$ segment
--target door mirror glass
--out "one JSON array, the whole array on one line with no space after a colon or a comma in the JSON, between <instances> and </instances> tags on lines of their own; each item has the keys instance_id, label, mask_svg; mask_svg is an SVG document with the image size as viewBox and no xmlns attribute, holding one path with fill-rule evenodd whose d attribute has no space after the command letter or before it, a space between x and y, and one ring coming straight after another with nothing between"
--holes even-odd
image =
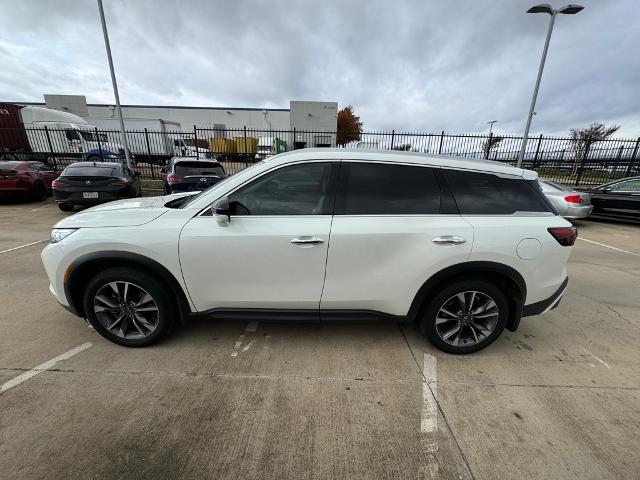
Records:
<instances>
[{"instance_id":1,"label":"door mirror glass","mask_svg":"<svg viewBox=\"0 0 640 480\"><path fill-rule=\"evenodd\" d=\"M230 219L230 210L228 197L224 197L216 202L213 206L213 213L217 221L221 224L225 224L229 223Z\"/></svg>"}]
</instances>

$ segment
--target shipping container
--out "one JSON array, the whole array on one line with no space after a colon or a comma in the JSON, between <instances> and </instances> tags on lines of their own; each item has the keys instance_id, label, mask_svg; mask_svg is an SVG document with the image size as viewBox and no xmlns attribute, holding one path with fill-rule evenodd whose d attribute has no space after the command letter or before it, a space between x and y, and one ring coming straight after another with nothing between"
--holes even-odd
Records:
<instances>
[{"instance_id":1,"label":"shipping container","mask_svg":"<svg viewBox=\"0 0 640 480\"><path fill-rule=\"evenodd\" d=\"M237 153L250 154L255 154L257 150L258 144L258 139L253 137L246 137L242 136L240 137L236 137L234 138L236 145L236 149Z\"/></svg>"},{"instance_id":2,"label":"shipping container","mask_svg":"<svg viewBox=\"0 0 640 480\"><path fill-rule=\"evenodd\" d=\"M0 151L17 151L30 152L31 150L28 139L25 132L20 113L22 107L11 104L4 103L0 103Z\"/></svg>"},{"instance_id":3,"label":"shipping container","mask_svg":"<svg viewBox=\"0 0 640 480\"><path fill-rule=\"evenodd\" d=\"M236 153L236 143L234 140L223 138L210 138L210 149L213 153L220 154L227 154Z\"/></svg>"}]
</instances>

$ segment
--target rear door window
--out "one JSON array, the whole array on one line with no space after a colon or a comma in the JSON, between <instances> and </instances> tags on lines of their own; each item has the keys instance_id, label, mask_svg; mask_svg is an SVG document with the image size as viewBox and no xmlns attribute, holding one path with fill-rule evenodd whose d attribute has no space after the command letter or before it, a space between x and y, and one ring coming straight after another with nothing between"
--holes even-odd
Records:
<instances>
[{"instance_id":1,"label":"rear door window","mask_svg":"<svg viewBox=\"0 0 640 480\"><path fill-rule=\"evenodd\" d=\"M529 181L519 178L504 178L493 174L476 172L443 169L443 173L450 187L461 214L465 215L489 215L512 214L516 212L552 212L552 209L545 199L536 180Z\"/></svg>"},{"instance_id":2,"label":"rear door window","mask_svg":"<svg viewBox=\"0 0 640 480\"><path fill-rule=\"evenodd\" d=\"M336 214L355 215L405 215L438 214L440 209L440 189L433 169L428 167L378 163L352 162L343 162L340 174L340 194L336 209Z\"/></svg>"}]
</instances>

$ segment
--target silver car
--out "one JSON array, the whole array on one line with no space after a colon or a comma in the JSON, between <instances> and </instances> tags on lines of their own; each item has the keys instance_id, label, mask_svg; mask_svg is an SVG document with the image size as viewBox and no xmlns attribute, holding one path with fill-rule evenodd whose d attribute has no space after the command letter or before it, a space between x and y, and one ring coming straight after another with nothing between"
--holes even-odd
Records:
<instances>
[{"instance_id":1,"label":"silver car","mask_svg":"<svg viewBox=\"0 0 640 480\"><path fill-rule=\"evenodd\" d=\"M589 216L593 209L589 193L576 191L564 185L548 180L540 180L539 183L544 194L561 217L574 219L585 218Z\"/></svg>"}]
</instances>

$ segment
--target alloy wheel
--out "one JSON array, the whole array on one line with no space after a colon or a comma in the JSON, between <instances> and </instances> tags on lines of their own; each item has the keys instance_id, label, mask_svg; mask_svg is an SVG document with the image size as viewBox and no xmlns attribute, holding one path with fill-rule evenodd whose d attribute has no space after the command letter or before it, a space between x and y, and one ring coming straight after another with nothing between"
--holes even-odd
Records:
<instances>
[{"instance_id":1,"label":"alloy wheel","mask_svg":"<svg viewBox=\"0 0 640 480\"><path fill-rule=\"evenodd\" d=\"M443 341L453 346L468 346L478 344L491 335L497 325L499 318L499 311L496 302L487 294L477 291L465 291L456 294L445 301L438 311L435 322L436 332Z\"/></svg>"},{"instance_id":2,"label":"alloy wheel","mask_svg":"<svg viewBox=\"0 0 640 480\"><path fill-rule=\"evenodd\" d=\"M113 281L102 286L96 293L93 300L94 312L101 325L112 334L124 339L139 339L147 337L155 331L159 322L159 308L151 295L141 287L133 283L125 281Z\"/></svg>"}]
</instances>

